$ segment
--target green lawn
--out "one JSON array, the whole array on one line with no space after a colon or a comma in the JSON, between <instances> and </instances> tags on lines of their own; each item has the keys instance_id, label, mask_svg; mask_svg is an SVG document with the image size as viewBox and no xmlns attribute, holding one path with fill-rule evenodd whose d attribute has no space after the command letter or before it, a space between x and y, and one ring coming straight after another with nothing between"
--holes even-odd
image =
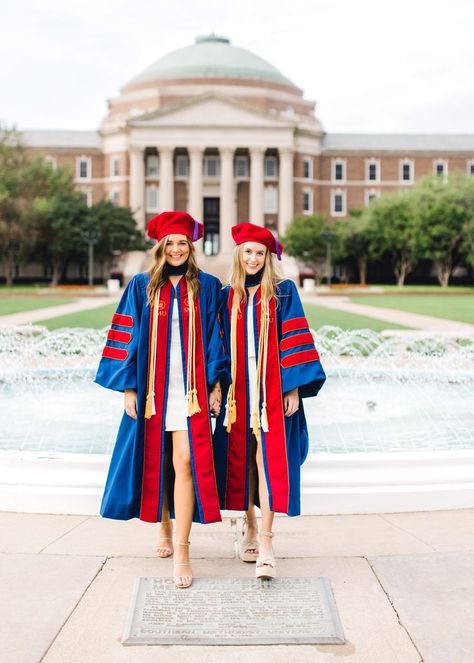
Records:
<instances>
[{"instance_id":1,"label":"green lawn","mask_svg":"<svg viewBox=\"0 0 474 663\"><path fill-rule=\"evenodd\" d=\"M385 329L407 329L405 327L367 317L337 311L319 306L305 304L305 311L311 328L317 329L324 325L331 325L340 327L344 329L353 329L366 328L378 331ZM35 324L43 325L52 330L64 327L82 327L99 329L109 325L118 304L114 303L96 309L36 322Z\"/></svg>"},{"instance_id":2,"label":"green lawn","mask_svg":"<svg viewBox=\"0 0 474 663\"><path fill-rule=\"evenodd\" d=\"M66 327L79 327L100 329L107 326L111 323L112 316L117 307L117 302L94 309L62 316L46 320L34 322L36 324L41 325L46 327L50 330Z\"/></svg>"},{"instance_id":3,"label":"green lawn","mask_svg":"<svg viewBox=\"0 0 474 663\"><path fill-rule=\"evenodd\" d=\"M383 308L394 309L409 312L433 316L456 321L474 324L474 295L471 297L463 295L419 295L415 296L391 295L368 295L360 296L350 297L350 301L357 303Z\"/></svg>"},{"instance_id":4,"label":"green lawn","mask_svg":"<svg viewBox=\"0 0 474 663\"><path fill-rule=\"evenodd\" d=\"M383 288L384 292L392 294L407 294L416 293L445 294L454 295L458 293L471 293L474 295L474 286L450 286L447 288L443 288L438 285L406 285L402 287L395 285L377 285L373 284L377 287Z\"/></svg>"},{"instance_id":5,"label":"green lawn","mask_svg":"<svg viewBox=\"0 0 474 663\"><path fill-rule=\"evenodd\" d=\"M376 331L381 331L387 329L408 329L410 328L392 323L368 317L327 308L310 304L305 304L304 308L310 327L316 330L325 325L330 325L339 327L343 329L360 329L364 328Z\"/></svg>"},{"instance_id":6,"label":"green lawn","mask_svg":"<svg viewBox=\"0 0 474 663\"><path fill-rule=\"evenodd\" d=\"M73 302L74 300L69 298L65 298L41 296L27 296L15 297L9 296L7 297L0 297L0 315L8 315L26 311L52 307Z\"/></svg>"}]
</instances>

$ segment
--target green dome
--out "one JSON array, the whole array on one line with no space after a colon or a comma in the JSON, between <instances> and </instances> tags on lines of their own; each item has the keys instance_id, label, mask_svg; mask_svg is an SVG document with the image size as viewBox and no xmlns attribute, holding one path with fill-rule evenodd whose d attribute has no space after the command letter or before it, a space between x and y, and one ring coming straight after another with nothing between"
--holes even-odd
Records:
<instances>
[{"instance_id":1,"label":"green dome","mask_svg":"<svg viewBox=\"0 0 474 663\"><path fill-rule=\"evenodd\" d=\"M197 38L195 44L172 52L158 60L128 83L132 85L163 79L204 78L232 78L249 79L275 82L293 86L292 82L281 74L275 67L263 59L247 50L231 45L229 39L213 34Z\"/></svg>"}]
</instances>

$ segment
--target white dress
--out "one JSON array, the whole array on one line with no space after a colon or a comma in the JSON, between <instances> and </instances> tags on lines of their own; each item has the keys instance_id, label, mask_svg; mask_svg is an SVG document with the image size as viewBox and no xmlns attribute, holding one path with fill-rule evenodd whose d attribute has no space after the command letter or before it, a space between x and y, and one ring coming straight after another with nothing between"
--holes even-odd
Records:
<instances>
[{"instance_id":1,"label":"white dress","mask_svg":"<svg viewBox=\"0 0 474 663\"><path fill-rule=\"evenodd\" d=\"M169 366L169 376L165 425L165 431L178 431L183 430L187 431L187 415L188 407L184 382L182 354L182 347L180 334L178 305L175 292L175 299L173 307L170 347Z\"/></svg>"},{"instance_id":2,"label":"white dress","mask_svg":"<svg viewBox=\"0 0 474 663\"><path fill-rule=\"evenodd\" d=\"M250 407L249 411L250 421L255 403L255 384L257 372L256 355L254 337L254 308L255 296L248 300L247 317L247 355L249 394Z\"/></svg>"}]
</instances>

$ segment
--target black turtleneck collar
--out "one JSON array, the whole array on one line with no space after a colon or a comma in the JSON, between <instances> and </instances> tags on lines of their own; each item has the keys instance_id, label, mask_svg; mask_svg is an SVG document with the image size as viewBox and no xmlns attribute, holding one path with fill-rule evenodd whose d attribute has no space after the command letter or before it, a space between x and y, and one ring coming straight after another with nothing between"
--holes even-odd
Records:
<instances>
[{"instance_id":1,"label":"black turtleneck collar","mask_svg":"<svg viewBox=\"0 0 474 663\"><path fill-rule=\"evenodd\" d=\"M166 277L179 275L183 275L186 273L188 266L188 262L187 260L180 265L172 265L167 262L165 263L163 272Z\"/></svg>"},{"instance_id":2,"label":"black turtleneck collar","mask_svg":"<svg viewBox=\"0 0 474 663\"><path fill-rule=\"evenodd\" d=\"M246 275L245 280L245 286L246 288L254 286L259 285L261 281L263 275L264 267L262 267L259 271L252 275Z\"/></svg>"}]
</instances>

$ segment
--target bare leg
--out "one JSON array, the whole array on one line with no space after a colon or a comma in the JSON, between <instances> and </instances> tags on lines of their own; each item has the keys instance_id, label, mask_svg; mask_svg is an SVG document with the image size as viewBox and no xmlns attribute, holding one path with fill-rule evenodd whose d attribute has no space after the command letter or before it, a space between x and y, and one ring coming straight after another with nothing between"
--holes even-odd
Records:
<instances>
[{"instance_id":1,"label":"bare leg","mask_svg":"<svg viewBox=\"0 0 474 663\"><path fill-rule=\"evenodd\" d=\"M157 556L165 558L171 556L174 550L173 548L172 533L173 531L170 516L167 491L165 490L163 501L161 520L157 545L155 549Z\"/></svg>"},{"instance_id":2,"label":"bare leg","mask_svg":"<svg viewBox=\"0 0 474 663\"><path fill-rule=\"evenodd\" d=\"M262 533L271 533L272 531L274 516L274 512L270 511L268 490L265 476L265 472L262 451L261 442L257 442L256 460L258 475L258 482L260 505L262 520L262 527L260 537L259 554L261 558L270 560L274 558L272 543L272 538ZM257 561L257 567L262 566L261 562Z\"/></svg>"},{"instance_id":3,"label":"bare leg","mask_svg":"<svg viewBox=\"0 0 474 663\"><path fill-rule=\"evenodd\" d=\"M252 435L251 444L249 471L249 505L244 517L243 538L242 537L243 550L251 555L258 555L258 547L254 546L246 544L258 541L258 528L255 510L254 497L258 481L256 461L255 460L255 439Z\"/></svg>"},{"instance_id":4,"label":"bare leg","mask_svg":"<svg viewBox=\"0 0 474 663\"><path fill-rule=\"evenodd\" d=\"M172 433L173 449L173 463L175 474L174 502L176 526L175 549L175 582L177 587L184 588L189 586L192 581L192 571L189 562L189 540L195 503L195 494L191 466L189 442L187 431L176 431Z\"/></svg>"}]
</instances>

